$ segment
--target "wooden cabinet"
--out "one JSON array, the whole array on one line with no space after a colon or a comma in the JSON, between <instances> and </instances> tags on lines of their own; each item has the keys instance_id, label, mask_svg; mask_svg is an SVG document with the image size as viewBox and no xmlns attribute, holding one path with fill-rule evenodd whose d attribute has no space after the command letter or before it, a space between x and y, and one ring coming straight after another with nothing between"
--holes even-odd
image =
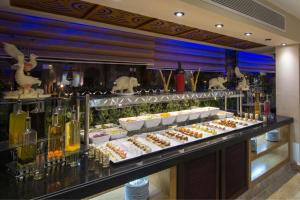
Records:
<instances>
[{"instance_id":1,"label":"wooden cabinet","mask_svg":"<svg viewBox=\"0 0 300 200\"><path fill-rule=\"evenodd\" d=\"M219 176L218 178L219 170L218 166L219 164L219 157L217 151L212 153L208 154L199 158L185 162L182 164L178 165L177 170L177 199L217 199L219 190Z\"/></svg>"},{"instance_id":2,"label":"wooden cabinet","mask_svg":"<svg viewBox=\"0 0 300 200\"><path fill-rule=\"evenodd\" d=\"M248 169L247 165L248 159L248 145L247 141L242 141L244 142L237 143L201 157L185 162L177 166L177 199L225 199L237 197L238 195L247 190L248 178Z\"/></svg>"}]
</instances>

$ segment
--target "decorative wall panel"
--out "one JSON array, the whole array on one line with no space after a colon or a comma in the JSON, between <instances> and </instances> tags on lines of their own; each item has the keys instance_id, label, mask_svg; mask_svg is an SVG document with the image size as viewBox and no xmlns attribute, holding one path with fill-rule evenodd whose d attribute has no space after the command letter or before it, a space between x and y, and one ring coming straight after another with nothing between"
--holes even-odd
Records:
<instances>
[{"instance_id":1,"label":"decorative wall panel","mask_svg":"<svg viewBox=\"0 0 300 200\"><path fill-rule=\"evenodd\" d=\"M220 34L211 32L203 30L195 29L197 30L192 30L192 31L177 35L179 36L177 37L180 37L188 39L200 41L204 41L213 39L223 36Z\"/></svg>"},{"instance_id":2,"label":"decorative wall panel","mask_svg":"<svg viewBox=\"0 0 300 200\"><path fill-rule=\"evenodd\" d=\"M90 3L78 0L11 0L11 5L41 11L47 12L75 17L83 17L96 5Z\"/></svg>"},{"instance_id":3,"label":"decorative wall panel","mask_svg":"<svg viewBox=\"0 0 300 200\"><path fill-rule=\"evenodd\" d=\"M173 35L171 36L177 35L183 33L187 31L193 30L193 28L184 25L180 25L175 23L157 19L157 20L152 21L143 25L144 26L139 27L139 29L148 31L158 33L169 35Z\"/></svg>"},{"instance_id":4,"label":"decorative wall panel","mask_svg":"<svg viewBox=\"0 0 300 200\"><path fill-rule=\"evenodd\" d=\"M94 10L90 12L86 18L92 20L104 23L117 25L124 26L131 28L136 28L141 25L154 19L149 17L148 17L137 14L124 11L99 5Z\"/></svg>"}]
</instances>

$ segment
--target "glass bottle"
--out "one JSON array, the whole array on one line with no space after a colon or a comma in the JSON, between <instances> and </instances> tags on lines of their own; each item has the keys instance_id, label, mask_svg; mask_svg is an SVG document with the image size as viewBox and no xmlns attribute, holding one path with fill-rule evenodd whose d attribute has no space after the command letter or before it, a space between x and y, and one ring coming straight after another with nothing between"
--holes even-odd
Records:
<instances>
[{"instance_id":1,"label":"glass bottle","mask_svg":"<svg viewBox=\"0 0 300 200\"><path fill-rule=\"evenodd\" d=\"M61 124L60 125L58 116L59 117L58 113L54 113L52 119L52 124L49 128L48 135L48 161L50 161L61 158L64 154L64 136Z\"/></svg>"},{"instance_id":2,"label":"glass bottle","mask_svg":"<svg viewBox=\"0 0 300 200\"><path fill-rule=\"evenodd\" d=\"M9 122L9 144L13 146L16 145L20 144L22 139L22 134L24 133L25 129L26 114L27 113L22 110L22 105L21 100L18 100L17 105L17 110L14 112L10 113Z\"/></svg>"},{"instance_id":3,"label":"glass bottle","mask_svg":"<svg viewBox=\"0 0 300 200\"><path fill-rule=\"evenodd\" d=\"M66 123L65 130L66 135L65 142L65 147L66 153L71 153L78 152L80 149L80 128L79 123L76 118L76 112L73 108L72 113L72 119L68 122Z\"/></svg>"},{"instance_id":4,"label":"glass bottle","mask_svg":"<svg viewBox=\"0 0 300 200\"><path fill-rule=\"evenodd\" d=\"M266 99L264 103L264 115L268 117L270 114L270 104L269 97L267 94Z\"/></svg>"},{"instance_id":5,"label":"glass bottle","mask_svg":"<svg viewBox=\"0 0 300 200\"><path fill-rule=\"evenodd\" d=\"M63 100L59 99L57 101L57 107L56 107L54 112L58 114L58 119L60 126L61 124L62 130L64 133L65 123L65 119L66 115L65 110L62 106L62 101Z\"/></svg>"},{"instance_id":6,"label":"glass bottle","mask_svg":"<svg viewBox=\"0 0 300 200\"><path fill-rule=\"evenodd\" d=\"M185 73L181 66L181 62L178 62L178 68L175 73L175 78L176 82L175 80L176 88L176 92L184 92L185 90Z\"/></svg>"},{"instance_id":7,"label":"glass bottle","mask_svg":"<svg viewBox=\"0 0 300 200\"><path fill-rule=\"evenodd\" d=\"M73 108L72 113L72 117L70 121L66 123L65 130L66 135L65 140L65 151L67 156L67 163L72 167L74 167L78 165L79 156L80 144L80 127L79 123L76 119L76 112Z\"/></svg>"},{"instance_id":8,"label":"glass bottle","mask_svg":"<svg viewBox=\"0 0 300 200\"><path fill-rule=\"evenodd\" d=\"M28 164L30 163L34 163L36 159L37 143L37 132L31 128L31 119L28 115L26 118L25 132L22 135L22 139L21 144L22 145L17 148L18 163L22 165Z\"/></svg>"},{"instance_id":9,"label":"glass bottle","mask_svg":"<svg viewBox=\"0 0 300 200\"><path fill-rule=\"evenodd\" d=\"M259 114L261 114L260 99L260 93L256 92L255 95L254 110L255 114L261 115Z\"/></svg>"},{"instance_id":10,"label":"glass bottle","mask_svg":"<svg viewBox=\"0 0 300 200\"><path fill-rule=\"evenodd\" d=\"M30 114L32 125L31 124L32 128L33 129L37 131L37 135L38 139L43 138L45 138L46 134L45 136L46 129L45 131L45 113L42 109L41 106L41 102L37 102L35 109L30 112Z\"/></svg>"}]
</instances>

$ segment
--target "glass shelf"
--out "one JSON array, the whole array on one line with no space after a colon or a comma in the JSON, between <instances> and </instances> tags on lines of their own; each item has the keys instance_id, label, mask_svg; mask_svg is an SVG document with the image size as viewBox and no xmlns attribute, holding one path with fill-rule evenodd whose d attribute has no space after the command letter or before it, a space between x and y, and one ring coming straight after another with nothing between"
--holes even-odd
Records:
<instances>
[{"instance_id":1,"label":"glass shelf","mask_svg":"<svg viewBox=\"0 0 300 200\"><path fill-rule=\"evenodd\" d=\"M90 104L91 108L116 106L117 107L122 107L132 105L147 103L157 103L174 101L185 100L207 99L222 98L224 97L233 98L243 97L244 95L239 93L239 91L231 91L226 90L222 91L215 91L196 93L189 92L183 93L170 93L166 94L148 95L133 95L125 96L127 95L122 96L120 95L118 96L98 98L96 97L91 97Z\"/></svg>"},{"instance_id":2,"label":"glass shelf","mask_svg":"<svg viewBox=\"0 0 300 200\"><path fill-rule=\"evenodd\" d=\"M289 159L289 156L288 143L285 144L275 149L269 153L252 161L251 164L251 180L252 182L262 178L272 172L276 167L280 166L281 163L283 163Z\"/></svg>"},{"instance_id":3,"label":"glass shelf","mask_svg":"<svg viewBox=\"0 0 300 200\"><path fill-rule=\"evenodd\" d=\"M252 151L251 154L251 160L254 160L264 155L281 146L287 143L289 143L288 142L287 138L284 138L279 141L275 142L267 141L265 138L265 134L256 137L257 144L256 151Z\"/></svg>"}]
</instances>

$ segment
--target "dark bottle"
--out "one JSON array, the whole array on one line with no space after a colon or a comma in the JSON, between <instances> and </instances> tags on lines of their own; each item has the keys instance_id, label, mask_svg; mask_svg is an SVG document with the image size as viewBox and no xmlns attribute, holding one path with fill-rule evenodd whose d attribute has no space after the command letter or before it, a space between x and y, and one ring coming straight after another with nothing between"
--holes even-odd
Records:
<instances>
[{"instance_id":1,"label":"dark bottle","mask_svg":"<svg viewBox=\"0 0 300 200\"><path fill-rule=\"evenodd\" d=\"M37 135L38 139L44 138L46 137L45 122L45 112L42 110L41 106L41 102L38 102L36 105L35 109L30 112L31 122L32 129L36 130L37 131Z\"/></svg>"},{"instance_id":2,"label":"dark bottle","mask_svg":"<svg viewBox=\"0 0 300 200\"><path fill-rule=\"evenodd\" d=\"M175 72L175 80L176 88L176 92L184 92L185 90L185 73L181 66L181 62L178 62L178 68Z\"/></svg>"}]
</instances>

